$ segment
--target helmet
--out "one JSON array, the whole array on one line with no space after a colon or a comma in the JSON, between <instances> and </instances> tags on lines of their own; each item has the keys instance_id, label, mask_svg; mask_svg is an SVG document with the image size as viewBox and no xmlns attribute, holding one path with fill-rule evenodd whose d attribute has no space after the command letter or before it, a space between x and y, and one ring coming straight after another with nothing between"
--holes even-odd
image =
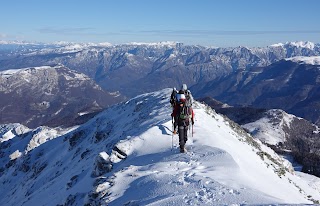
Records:
<instances>
[{"instance_id":1,"label":"helmet","mask_svg":"<svg viewBox=\"0 0 320 206\"><path fill-rule=\"evenodd\" d=\"M186 100L186 98L184 94L179 94L181 93L177 94L177 101L181 103L182 102L183 104Z\"/></svg>"},{"instance_id":2,"label":"helmet","mask_svg":"<svg viewBox=\"0 0 320 206\"><path fill-rule=\"evenodd\" d=\"M187 89L187 85L185 84L183 84L181 88L181 90L186 91Z\"/></svg>"}]
</instances>

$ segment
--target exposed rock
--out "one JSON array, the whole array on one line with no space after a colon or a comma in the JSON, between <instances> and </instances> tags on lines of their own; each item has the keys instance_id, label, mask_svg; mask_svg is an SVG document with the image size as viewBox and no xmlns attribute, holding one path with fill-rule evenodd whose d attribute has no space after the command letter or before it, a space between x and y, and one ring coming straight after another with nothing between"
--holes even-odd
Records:
<instances>
[{"instance_id":1,"label":"exposed rock","mask_svg":"<svg viewBox=\"0 0 320 206\"><path fill-rule=\"evenodd\" d=\"M93 176L97 177L103 174L110 172L112 168L112 163L109 158L109 155L105 152L101 152L97 157L94 164L94 169L92 173Z\"/></svg>"}]
</instances>

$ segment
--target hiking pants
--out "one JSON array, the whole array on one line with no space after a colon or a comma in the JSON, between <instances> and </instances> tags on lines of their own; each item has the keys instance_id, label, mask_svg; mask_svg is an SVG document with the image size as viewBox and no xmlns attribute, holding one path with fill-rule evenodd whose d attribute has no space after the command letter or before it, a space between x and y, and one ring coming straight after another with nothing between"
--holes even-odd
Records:
<instances>
[{"instance_id":1,"label":"hiking pants","mask_svg":"<svg viewBox=\"0 0 320 206\"><path fill-rule=\"evenodd\" d=\"M180 148L184 148L185 144L187 140L188 126L178 126L179 138L179 142Z\"/></svg>"}]
</instances>

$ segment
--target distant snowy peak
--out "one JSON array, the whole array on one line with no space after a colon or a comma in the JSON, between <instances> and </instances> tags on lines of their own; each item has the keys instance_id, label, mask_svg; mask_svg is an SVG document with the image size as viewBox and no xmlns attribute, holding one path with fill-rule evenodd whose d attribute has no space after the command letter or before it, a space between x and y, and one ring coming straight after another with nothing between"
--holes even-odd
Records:
<instances>
[{"instance_id":1,"label":"distant snowy peak","mask_svg":"<svg viewBox=\"0 0 320 206\"><path fill-rule=\"evenodd\" d=\"M97 44L98 46L102 46L109 47L114 45L108 42L102 42Z\"/></svg>"},{"instance_id":2,"label":"distant snowy peak","mask_svg":"<svg viewBox=\"0 0 320 206\"><path fill-rule=\"evenodd\" d=\"M295 42L286 42L285 44L281 43L279 43L271 45L271 47L279 47L292 46L300 48L306 48L312 50L314 49L315 45L313 42L307 41L303 42L305 41L299 41Z\"/></svg>"},{"instance_id":3,"label":"distant snowy peak","mask_svg":"<svg viewBox=\"0 0 320 206\"><path fill-rule=\"evenodd\" d=\"M43 71L44 72L50 70L58 70L56 69L64 70L64 76L66 79L67 80L72 80L70 79L77 80L89 80L90 78L86 75L73 70L66 69L64 65L60 64L59 64L55 66L47 66L31 67L19 69L12 69L8 70L0 71L0 76L5 77L9 77L13 75L19 74L20 75L27 75L34 74L37 72Z\"/></svg>"},{"instance_id":4,"label":"distant snowy peak","mask_svg":"<svg viewBox=\"0 0 320 206\"><path fill-rule=\"evenodd\" d=\"M60 65L55 67L47 66L34 67L30 68L31 67L26 68L16 69L12 69L1 71L0 72L0 76L7 77L11 76L15 74L31 73L33 71L46 70L52 68L61 68L62 66Z\"/></svg>"},{"instance_id":5,"label":"distant snowy peak","mask_svg":"<svg viewBox=\"0 0 320 206\"><path fill-rule=\"evenodd\" d=\"M80 50L93 47L110 47L114 46L112 44L107 42L102 42L104 43L69 43L65 44L64 43L65 49L70 50ZM61 45L63 45L62 43Z\"/></svg>"},{"instance_id":6,"label":"distant snowy peak","mask_svg":"<svg viewBox=\"0 0 320 206\"><path fill-rule=\"evenodd\" d=\"M114 46L112 44L108 42L94 43L77 43L73 42L59 41L51 43L34 42L18 41L8 41L0 40L0 45L7 45L26 46L41 46L51 48L51 47L56 48L56 47L60 48L60 47L65 49L68 50L80 50L93 47L110 47Z\"/></svg>"},{"instance_id":7,"label":"distant snowy peak","mask_svg":"<svg viewBox=\"0 0 320 206\"><path fill-rule=\"evenodd\" d=\"M296 62L302 64L303 64L320 65L320 56L313 56L309 57L301 56L296 56L298 57L287 58L284 60L289 61Z\"/></svg>"},{"instance_id":8,"label":"distant snowy peak","mask_svg":"<svg viewBox=\"0 0 320 206\"><path fill-rule=\"evenodd\" d=\"M22 41L16 41L18 40L14 41L10 41L0 40L0 46L1 44L4 45L12 44L21 45L34 45L43 44L41 43L30 42Z\"/></svg>"},{"instance_id":9,"label":"distant snowy peak","mask_svg":"<svg viewBox=\"0 0 320 206\"><path fill-rule=\"evenodd\" d=\"M52 45L68 47L73 48L71 47L77 48L96 47L110 47L114 45L108 42L92 43L89 42L87 43L65 42L67 41L58 41L51 43L39 43L20 41L8 41L0 40L0 44L5 44L3 45L10 44L17 44L22 45L20 44L31 45L35 44ZM162 42L149 42L151 43L143 42L133 42L121 44L117 44L118 46L121 45L125 45L144 46L169 46L174 47L183 43L171 41L164 41Z\"/></svg>"},{"instance_id":10,"label":"distant snowy peak","mask_svg":"<svg viewBox=\"0 0 320 206\"><path fill-rule=\"evenodd\" d=\"M182 44L182 43L171 41L167 41L163 42L157 42L153 43L137 42L133 42L126 44L128 45L143 46L151 46L160 47L164 46L175 47L180 44Z\"/></svg>"},{"instance_id":11,"label":"distant snowy peak","mask_svg":"<svg viewBox=\"0 0 320 206\"><path fill-rule=\"evenodd\" d=\"M307 42L298 41L300 42L295 42L287 43L293 46L304 48L307 48L313 50L315 46L316 45L312 42L306 41Z\"/></svg>"}]
</instances>

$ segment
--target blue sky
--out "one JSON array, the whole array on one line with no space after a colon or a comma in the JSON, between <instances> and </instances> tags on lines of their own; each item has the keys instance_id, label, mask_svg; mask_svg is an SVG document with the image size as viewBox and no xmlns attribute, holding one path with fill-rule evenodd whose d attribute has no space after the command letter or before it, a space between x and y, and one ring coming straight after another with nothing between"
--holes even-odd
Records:
<instances>
[{"instance_id":1,"label":"blue sky","mask_svg":"<svg viewBox=\"0 0 320 206\"><path fill-rule=\"evenodd\" d=\"M221 47L236 46L262 47L276 43L284 43L290 41L311 41L315 43L320 43L320 0L314 0L111 0L5 0L0 0L1 9L0 16L0 40L16 40L46 42L64 41L75 42L108 42L115 44L134 42L149 42L172 41L181 42L185 44L195 44L207 46L217 46Z\"/></svg>"}]
</instances>

